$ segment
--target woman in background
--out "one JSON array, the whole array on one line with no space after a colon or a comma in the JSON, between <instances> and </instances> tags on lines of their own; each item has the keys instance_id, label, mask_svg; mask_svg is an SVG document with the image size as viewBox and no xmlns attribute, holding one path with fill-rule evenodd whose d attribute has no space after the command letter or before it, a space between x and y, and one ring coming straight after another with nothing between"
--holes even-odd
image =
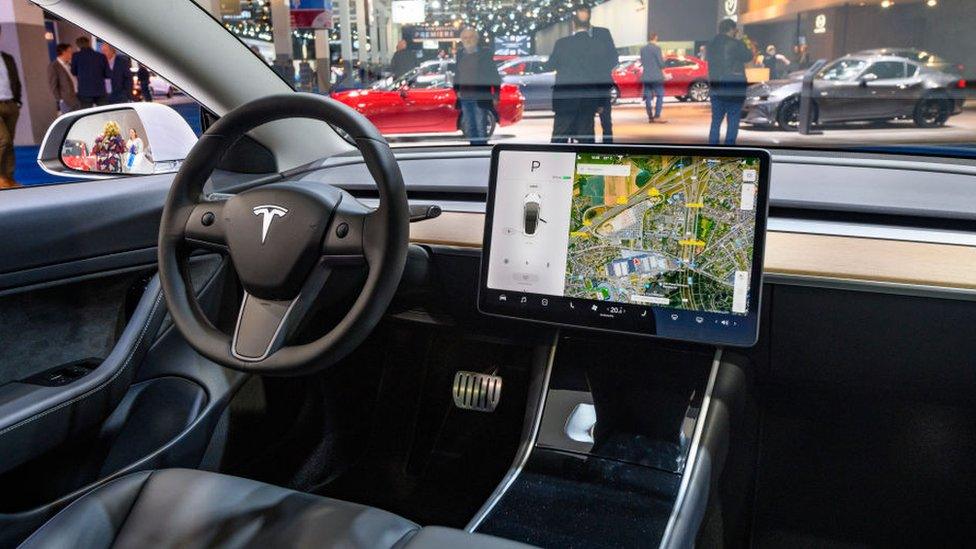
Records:
<instances>
[{"instance_id":1,"label":"woman in background","mask_svg":"<svg viewBox=\"0 0 976 549\"><path fill-rule=\"evenodd\" d=\"M107 121L103 127L102 133L96 137L95 142L91 150L96 160L96 171L103 173L122 173L122 158L126 151L126 145L121 134L121 129L117 121Z\"/></svg>"},{"instance_id":2,"label":"woman in background","mask_svg":"<svg viewBox=\"0 0 976 549\"><path fill-rule=\"evenodd\" d=\"M141 173L141 159L144 149L144 145L135 128L129 128L129 139L125 142L126 152L126 156L125 171L131 173Z\"/></svg>"}]
</instances>

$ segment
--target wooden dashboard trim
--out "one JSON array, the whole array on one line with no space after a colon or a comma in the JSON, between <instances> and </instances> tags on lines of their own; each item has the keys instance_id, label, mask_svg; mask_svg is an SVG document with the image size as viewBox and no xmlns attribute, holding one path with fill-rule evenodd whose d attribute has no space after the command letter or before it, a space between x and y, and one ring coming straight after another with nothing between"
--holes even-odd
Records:
<instances>
[{"instance_id":1,"label":"wooden dashboard trim","mask_svg":"<svg viewBox=\"0 0 976 549\"><path fill-rule=\"evenodd\" d=\"M976 247L957 245L855 237L769 231L767 235L764 269L767 274L788 275L951 288L976 289ZM444 212L440 217L411 225L411 243L473 248L481 248L484 223L484 213Z\"/></svg>"}]
</instances>

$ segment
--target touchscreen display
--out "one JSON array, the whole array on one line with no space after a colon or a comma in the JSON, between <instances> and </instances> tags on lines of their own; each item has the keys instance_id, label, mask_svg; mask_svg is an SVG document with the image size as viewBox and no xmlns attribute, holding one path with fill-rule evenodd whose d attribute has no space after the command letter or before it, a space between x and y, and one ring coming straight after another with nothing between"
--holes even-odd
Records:
<instances>
[{"instance_id":1,"label":"touchscreen display","mask_svg":"<svg viewBox=\"0 0 976 549\"><path fill-rule=\"evenodd\" d=\"M537 320L723 344L750 345L756 340L759 282L766 208L768 157L764 151L745 149L679 149L631 147L530 147L504 146L495 150L484 253L480 304L486 312Z\"/></svg>"}]
</instances>

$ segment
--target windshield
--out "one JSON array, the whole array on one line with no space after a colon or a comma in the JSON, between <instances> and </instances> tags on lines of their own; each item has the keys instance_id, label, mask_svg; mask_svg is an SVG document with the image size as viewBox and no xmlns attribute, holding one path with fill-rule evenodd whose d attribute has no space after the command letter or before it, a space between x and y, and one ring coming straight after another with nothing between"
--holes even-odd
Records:
<instances>
[{"instance_id":1,"label":"windshield","mask_svg":"<svg viewBox=\"0 0 976 549\"><path fill-rule=\"evenodd\" d=\"M295 0L284 10L269 0L219 3L226 27L260 49L272 51L275 68L294 82L296 89L328 94L365 114L395 146L488 145L501 142L556 142L679 143L827 149L911 150L956 157L976 150L976 107L971 99L976 61L976 42L967 38L976 19L976 2L961 0L871 0L866 2L761 0L699 0L687 2L615 0L579 2L468 0L393 0L389 2ZM349 93L359 89L397 91L393 95ZM273 42L277 36L291 36L291 48ZM810 96L809 109L800 109L804 96Z\"/></svg>"}]
</instances>

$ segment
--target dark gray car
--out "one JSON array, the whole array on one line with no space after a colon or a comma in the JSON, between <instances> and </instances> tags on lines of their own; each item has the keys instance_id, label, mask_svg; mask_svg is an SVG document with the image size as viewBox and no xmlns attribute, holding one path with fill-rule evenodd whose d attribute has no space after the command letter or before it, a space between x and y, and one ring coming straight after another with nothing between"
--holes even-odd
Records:
<instances>
[{"instance_id":1,"label":"dark gray car","mask_svg":"<svg viewBox=\"0 0 976 549\"><path fill-rule=\"evenodd\" d=\"M949 116L960 113L964 102L959 77L893 55L849 55L831 62L817 74L813 84L814 122L821 124L857 121L880 121L905 118L911 119L920 127L937 127L945 124ZM775 126L787 130L794 130L798 127L801 81L797 78L760 83L749 87L741 121L758 126Z\"/></svg>"}]
</instances>

